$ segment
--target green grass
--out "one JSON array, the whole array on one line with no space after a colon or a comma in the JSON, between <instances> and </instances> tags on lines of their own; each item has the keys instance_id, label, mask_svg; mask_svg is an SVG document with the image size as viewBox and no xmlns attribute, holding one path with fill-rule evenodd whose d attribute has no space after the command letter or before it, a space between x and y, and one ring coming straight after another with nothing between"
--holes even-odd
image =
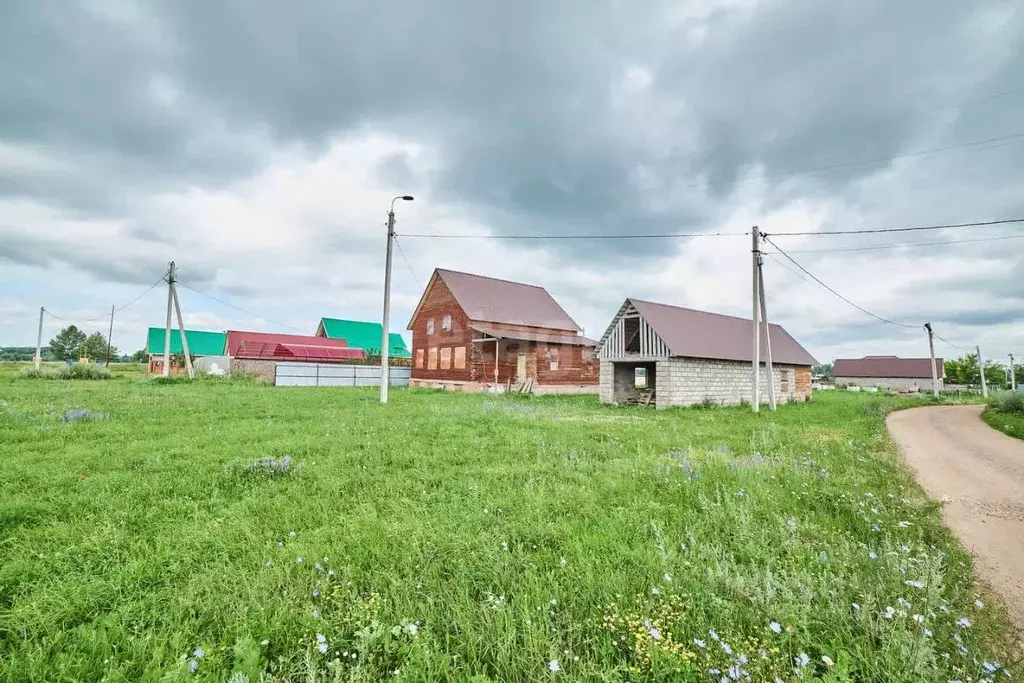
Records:
<instances>
[{"instance_id":1,"label":"green grass","mask_svg":"<svg viewBox=\"0 0 1024 683\"><path fill-rule=\"evenodd\" d=\"M604 407L588 396L537 399L402 390L381 407L373 389L279 389L236 380L160 383L123 376L109 382L48 382L17 378L17 369L0 369L0 680L176 681L183 680L368 680L478 681L717 681L743 653L752 681L797 680L793 658L808 655L803 681L979 681L983 661L1010 662L1006 615L985 597L979 608L969 560L898 460L882 424L888 408L910 404L870 394L822 393L812 402L754 415L741 408L664 411ZM90 410L96 419L62 422L68 410ZM326 640L327 655L318 652L318 633Z\"/></svg>"},{"instance_id":2,"label":"green grass","mask_svg":"<svg viewBox=\"0 0 1024 683\"><path fill-rule=\"evenodd\" d=\"M1018 439L1024 439L1024 393L1018 392L1003 391L993 393L988 400L988 406L982 415L983 420L992 427Z\"/></svg>"}]
</instances>

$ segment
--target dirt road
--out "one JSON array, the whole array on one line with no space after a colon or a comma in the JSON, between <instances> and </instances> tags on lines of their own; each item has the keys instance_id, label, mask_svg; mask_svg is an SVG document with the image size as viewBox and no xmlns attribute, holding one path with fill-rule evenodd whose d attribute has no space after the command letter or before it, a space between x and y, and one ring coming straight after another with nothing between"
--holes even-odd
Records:
<instances>
[{"instance_id":1,"label":"dirt road","mask_svg":"<svg viewBox=\"0 0 1024 683\"><path fill-rule=\"evenodd\" d=\"M1001 595L1017 627L1024 628L1024 441L1007 436L985 424L980 418L982 406L940 406L913 409L892 413L886 421L889 429L921 485L934 497L945 501L943 515L946 522L976 559L977 573Z\"/></svg>"}]
</instances>

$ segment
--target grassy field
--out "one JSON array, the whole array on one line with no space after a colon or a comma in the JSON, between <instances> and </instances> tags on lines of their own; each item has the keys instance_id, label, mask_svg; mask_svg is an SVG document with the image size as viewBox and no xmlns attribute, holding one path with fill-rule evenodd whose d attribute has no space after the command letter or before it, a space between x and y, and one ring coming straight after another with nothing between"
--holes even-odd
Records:
<instances>
[{"instance_id":1,"label":"grassy field","mask_svg":"<svg viewBox=\"0 0 1024 683\"><path fill-rule=\"evenodd\" d=\"M995 392L989 400L989 405L983 413L981 418L989 425L1009 435L1024 440L1024 396L1019 394L1015 395L1009 392Z\"/></svg>"},{"instance_id":2,"label":"grassy field","mask_svg":"<svg viewBox=\"0 0 1024 683\"><path fill-rule=\"evenodd\" d=\"M822 393L811 404L782 406L776 414L717 408L663 411L604 407L588 397L534 399L402 390L383 408L373 390L281 389L228 380L160 383L133 376L94 382L22 379L0 368L0 680L232 681L665 681L961 681L1000 680L1012 658L1005 615L972 584L970 562L899 462L883 428L888 399L873 394Z\"/></svg>"}]
</instances>

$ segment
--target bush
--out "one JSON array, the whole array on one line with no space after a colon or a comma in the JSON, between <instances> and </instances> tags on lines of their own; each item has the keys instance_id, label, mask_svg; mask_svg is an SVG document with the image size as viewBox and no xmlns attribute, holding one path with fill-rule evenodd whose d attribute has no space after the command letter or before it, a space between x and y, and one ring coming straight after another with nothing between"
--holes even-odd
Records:
<instances>
[{"instance_id":1,"label":"bush","mask_svg":"<svg viewBox=\"0 0 1024 683\"><path fill-rule=\"evenodd\" d=\"M988 404L994 411L1002 413L1009 413L1024 414L1024 393L1007 391L992 393L988 400Z\"/></svg>"},{"instance_id":2,"label":"bush","mask_svg":"<svg viewBox=\"0 0 1024 683\"><path fill-rule=\"evenodd\" d=\"M112 379L113 375L110 370L105 367L93 364L76 363L70 366L57 367L49 366L44 366L38 369L31 367L25 369L22 373L22 377L28 379L67 380L103 380Z\"/></svg>"}]
</instances>

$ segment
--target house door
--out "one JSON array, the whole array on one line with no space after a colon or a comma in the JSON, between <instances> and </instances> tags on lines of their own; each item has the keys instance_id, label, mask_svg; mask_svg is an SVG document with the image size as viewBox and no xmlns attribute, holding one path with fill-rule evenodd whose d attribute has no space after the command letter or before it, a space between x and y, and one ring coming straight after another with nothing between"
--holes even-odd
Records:
<instances>
[{"instance_id":1,"label":"house door","mask_svg":"<svg viewBox=\"0 0 1024 683\"><path fill-rule=\"evenodd\" d=\"M524 382L527 378L527 358L526 354L519 354L517 360L517 381Z\"/></svg>"}]
</instances>

